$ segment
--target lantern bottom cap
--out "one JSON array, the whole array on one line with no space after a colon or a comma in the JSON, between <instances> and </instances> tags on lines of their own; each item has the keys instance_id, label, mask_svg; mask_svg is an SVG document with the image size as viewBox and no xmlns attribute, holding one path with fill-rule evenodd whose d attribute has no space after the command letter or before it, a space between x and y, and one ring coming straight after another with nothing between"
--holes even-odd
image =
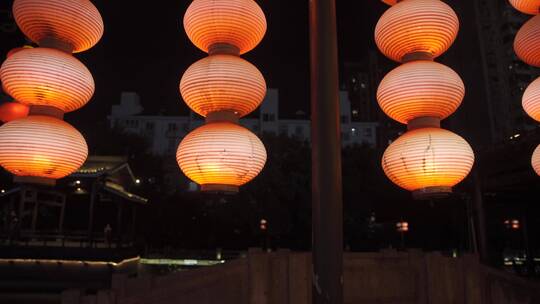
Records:
<instances>
[{"instance_id":1,"label":"lantern bottom cap","mask_svg":"<svg viewBox=\"0 0 540 304\"><path fill-rule=\"evenodd\" d=\"M419 200L427 200L444 198L448 197L452 193L452 189L451 187L443 186L437 186L433 187L427 187L416 190L412 192L413 196L414 199Z\"/></svg>"},{"instance_id":2,"label":"lantern bottom cap","mask_svg":"<svg viewBox=\"0 0 540 304\"><path fill-rule=\"evenodd\" d=\"M49 186L55 186L56 184L56 180L51 178L40 177L34 176L15 176L14 178L14 182L24 184L33 184Z\"/></svg>"},{"instance_id":3,"label":"lantern bottom cap","mask_svg":"<svg viewBox=\"0 0 540 304\"><path fill-rule=\"evenodd\" d=\"M218 193L231 194L235 194L239 192L239 188L238 186L222 184L204 184L202 185L201 186L201 191L203 192Z\"/></svg>"}]
</instances>

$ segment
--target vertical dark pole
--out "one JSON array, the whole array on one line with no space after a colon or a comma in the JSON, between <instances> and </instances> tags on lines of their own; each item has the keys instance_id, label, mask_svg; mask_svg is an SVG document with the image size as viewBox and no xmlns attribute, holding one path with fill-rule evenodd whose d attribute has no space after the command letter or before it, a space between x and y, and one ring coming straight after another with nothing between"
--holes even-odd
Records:
<instances>
[{"instance_id":1,"label":"vertical dark pole","mask_svg":"<svg viewBox=\"0 0 540 304\"><path fill-rule=\"evenodd\" d=\"M92 185L90 199L89 213L88 224L88 239L91 246L92 244L93 234L94 226L93 228L94 218L94 214L95 202L97 193L97 185L98 181L96 178L96 180L92 182Z\"/></svg>"},{"instance_id":2,"label":"vertical dark pole","mask_svg":"<svg viewBox=\"0 0 540 304\"><path fill-rule=\"evenodd\" d=\"M474 212L476 225L475 229L477 242L479 242L476 244L480 257L480 259L485 262L489 261L490 257L489 257L487 241L486 226L485 211L484 207L482 191L481 186L481 180L479 175L478 168L473 169L474 189Z\"/></svg>"},{"instance_id":3,"label":"vertical dark pole","mask_svg":"<svg viewBox=\"0 0 540 304\"><path fill-rule=\"evenodd\" d=\"M340 112L338 77L336 18L335 0L310 0L310 37L311 59L311 88L312 182L313 280L313 303L320 304L343 304L343 231L341 163Z\"/></svg>"}]
</instances>

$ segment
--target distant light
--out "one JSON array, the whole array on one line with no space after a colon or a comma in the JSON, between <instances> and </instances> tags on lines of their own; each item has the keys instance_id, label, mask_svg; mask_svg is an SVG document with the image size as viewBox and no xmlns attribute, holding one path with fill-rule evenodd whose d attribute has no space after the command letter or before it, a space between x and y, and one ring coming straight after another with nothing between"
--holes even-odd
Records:
<instances>
[{"instance_id":1,"label":"distant light","mask_svg":"<svg viewBox=\"0 0 540 304\"><path fill-rule=\"evenodd\" d=\"M356 132L356 128L352 128L351 130L353 133Z\"/></svg>"},{"instance_id":2,"label":"distant light","mask_svg":"<svg viewBox=\"0 0 540 304\"><path fill-rule=\"evenodd\" d=\"M81 189L80 187L76 189L77 192L81 192L82 191L82 187Z\"/></svg>"},{"instance_id":3,"label":"distant light","mask_svg":"<svg viewBox=\"0 0 540 304\"><path fill-rule=\"evenodd\" d=\"M141 182L141 180L140 179L136 179L135 182L136 184L140 184Z\"/></svg>"},{"instance_id":4,"label":"distant light","mask_svg":"<svg viewBox=\"0 0 540 304\"><path fill-rule=\"evenodd\" d=\"M82 183L80 182L82 181L78 180L74 182L76 183L75 184L79 185Z\"/></svg>"},{"instance_id":5,"label":"distant light","mask_svg":"<svg viewBox=\"0 0 540 304\"><path fill-rule=\"evenodd\" d=\"M515 134L514 137L515 138L521 137L520 136L519 132L518 134Z\"/></svg>"},{"instance_id":6,"label":"distant light","mask_svg":"<svg viewBox=\"0 0 540 304\"><path fill-rule=\"evenodd\" d=\"M3 193L5 193L6 192L3 188L0 192Z\"/></svg>"}]
</instances>

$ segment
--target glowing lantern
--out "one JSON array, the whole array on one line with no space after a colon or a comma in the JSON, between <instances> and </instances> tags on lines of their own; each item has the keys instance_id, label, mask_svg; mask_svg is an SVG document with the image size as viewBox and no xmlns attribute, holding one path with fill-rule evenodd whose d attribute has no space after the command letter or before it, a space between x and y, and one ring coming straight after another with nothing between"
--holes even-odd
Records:
<instances>
[{"instance_id":1,"label":"glowing lantern","mask_svg":"<svg viewBox=\"0 0 540 304\"><path fill-rule=\"evenodd\" d=\"M180 85L180 90L183 98L190 108L202 116L207 116L208 112L229 111L236 112L239 117L245 116L257 108L263 100L266 93L266 84L263 76L255 66L237 56L227 55L213 55L202 59L195 63L186 71L181 80Z\"/></svg>"},{"instance_id":2,"label":"glowing lantern","mask_svg":"<svg viewBox=\"0 0 540 304\"><path fill-rule=\"evenodd\" d=\"M441 64L430 61L414 61L402 65L387 74L380 84L377 94L377 99L382 110L390 117L399 122L406 124L411 120L420 117L435 117L440 119L444 119L450 115L458 108L462 101L465 93L464 85L460 77L451 69Z\"/></svg>"},{"instance_id":3,"label":"glowing lantern","mask_svg":"<svg viewBox=\"0 0 540 304\"><path fill-rule=\"evenodd\" d=\"M0 77L4 87L9 94L19 102L28 105L39 105L50 106L60 109L65 112L73 111L85 105L90 99L94 92L94 80L88 69L78 60L72 56L56 49L41 48L25 49L10 56L2 65L0 69Z\"/></svg>"},{"instance_id":4,"label":"glowing lantern","mask_svg":"<svg viewBox=\"0 0 540 304\"><path fill-rule=\"evenodd\" d=\"M540 67L540 15L537 15L524 24L517 34L515 38L514 45L514 49L517 56L523 61L528 64L536 67Z\"/></svg>"},{"instance_id":5,"label":"glowing lantern","mask_svg":"<svg viewBox=\"0 0 540 304\"><path fill-rule=\"evenodd\" d=\"M19 177L26 177L41 178L47 180L62 178L77 170L85 161L88 153L87 145L82 135L75 128L63 121L49 116L28 116L28 117L12 121L0 127L0 165L13 174Z\"/></svg>"},{"instance_id":6,"label":"glowing lantern","mask_svg":"<svg viewBox=\"0 0 540 304\"><path fill-rule=\"evenodd\" d=\"M92 47L99 41L103 34L104 28L103 21L99 12L93 4L88 0L15 0L13 4L13 12L16 22L24 34L33 41L37 43L41 46L55 46L71 52L82 52Z\"/></svg>"},{"instance_id":7,"label":"glowing lantern","mask_svg":"<svg viewBox=\"0 0 540 304\"><path fill-rule=\"evenodd\" d=\"M418 56L422 58L436 58L447 50L456 38L459 28L459 21L457 16L450 6L439 0L405 0L396 4L387 10L380 19L376 26L375 33L375 40L377 45L383 54L389 58L398 62L407 61Z\"/></svg>"},{"instance_id":8,"label":"glowing lantern","mask_svg":"<svg viewBox=\"0 0 540 304\"><path fill-rule=\"evenodd\" d=\"M510 4L515 8L520 11L526 14L535 15L539 14L540 12L540 0L509 0Z\"/></svg>"},{"instance_id":9,"label":"glowing lantern","mask_svg":"<svg viewBox=\"0 0 540 304\"><path fill-rule=\"evenodd\" d=\"M531 163L533 168L538 175L540 175L540 144L534 151L533 155L532 156Z\"/></svg>"},{"instance_id":10,"label":"glowing lantern","mask_svg":"<svg viewBox=\"0 0 540 304\"><path fill-rule=\"evenodd\" d=\"M8 58L15 54L16 53L25 49L30 49L34 47L27 45L22 46L24 47L17 47L12 49L7 53L6 58Z\"/></svg>"},{"instance_id":11,"label":"glowing lantern","mask_svg":"<svg viewBox=\"0 0 540 304\"><path fill-rule=\"evenodd\" d=\"M190 39L197 47L206 52L211 52L212 46L221 45L225 45L234 47L241 54L245 53L257 46L264 36L267 28L266 21L264 13L255 1L251 0L194 0L188 8L184 17L184 27L187 34Z\"/></svg>"},{"instance_id":12,"label":"glowing lantern","mask_svg":"<svg viewBox=\"0 0 540 304\"><path fill-rule=\"evenodd\" d=\"M522 101L522 105L524 109L527 113L530 116L534 119L540 122L540 78L538 78L533 82L531 83L525 91L523 97Z\"/></svg>"},{"instance_id":13,"label":"glowing lantern","mask_svg":"<svg viewBox=\"0 0 540 304\"><path fill-rule=\"evenodd\" d=\"M5 123L14 120L22 118L28 116L29 111L29 107L25 105L15 102L7 102L0 105L0 121L1 121Z\"/></svg>"},{"instance_id":14,"label":"glowing lantern","mask_svg":"<svg viewBox=\"0 0 540 304\"><path fill-rule=\"evenodd\" d=\"M183 139L179 146L176 157L182 171L192 180L201 185L203 191L237 192L239 186L248 182L260 173L266 162L266 151L261 141L247 129L239 125L227 122L210 122L196 129Z\"/></svg>"},{"instance_id":15,"label":"glowing lantern","mask_svg":"<svg viewBox=\"0 0 540 304\"><path fill-rule=\"evenodd\" d=\"M381 1L389 5L393 5L397 4L400 0L383 0Z\"/></svg>"},{"instance_id":16,"label":"glowing lantern","mask_svg":"<svg viewBox=\"0 0 540 304\"><path fill-rule=\"evenodd\" d=\"M461 137L449 131L438 128L422 128L409 131L392 143L385 152L382 159L382 164L384 172L394 183L420 197L424 195L447 193L451 192L451 188L463 180L469 174L474 162L474 154L468 143Z\"/></svg>"}]
</instances>

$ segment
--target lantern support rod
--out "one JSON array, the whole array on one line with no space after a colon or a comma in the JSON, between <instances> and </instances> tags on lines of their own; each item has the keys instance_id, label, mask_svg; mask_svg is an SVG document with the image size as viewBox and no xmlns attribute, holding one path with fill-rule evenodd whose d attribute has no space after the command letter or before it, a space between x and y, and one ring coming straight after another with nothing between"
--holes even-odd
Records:
<instances>
[{"instance_id":1,"label":"lantern support rod","mask_svg":"<svg viewBox=\"0 0 540 304\"><path fill-rule=\"evenodd\" d=\"M336 16L335 0L309 0L311 67L311 116L312 124L311 128L312 142L312 235L313 273L313 303L320 304L343 304L343 222L341 160L341 145L340 112L338 77L338 62Z\"/></svg>"}]
</instances>

